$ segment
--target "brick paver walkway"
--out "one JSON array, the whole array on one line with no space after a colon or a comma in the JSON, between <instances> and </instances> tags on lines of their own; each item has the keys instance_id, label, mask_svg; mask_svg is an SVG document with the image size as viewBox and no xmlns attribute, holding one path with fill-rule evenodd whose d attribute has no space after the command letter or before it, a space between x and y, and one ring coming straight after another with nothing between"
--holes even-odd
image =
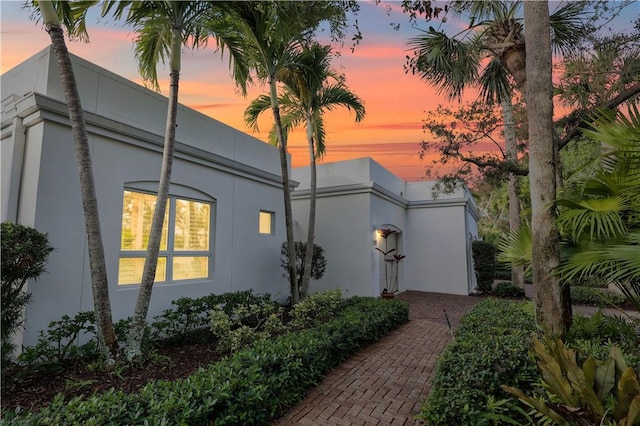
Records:
<instances>
[{"instance_id":1,"label":"brick paver walkway","mask_svg":"<svg viewBox=\"0 0 640 426\"><path fill-rule=\"evenodd\" d=\"M307 395L302 402L273 424L278 425L408 425L419 424L412 419L419 411L430 390L430 380L438 358L451 338L444 312L445 308L452 327L458 326L461 317L474 305L484 298L476 296L459 296L408 291L397 296L410 304L410 322L374 344L361 351L328 374L324 381Z\"/></svg>"}]
</instances>

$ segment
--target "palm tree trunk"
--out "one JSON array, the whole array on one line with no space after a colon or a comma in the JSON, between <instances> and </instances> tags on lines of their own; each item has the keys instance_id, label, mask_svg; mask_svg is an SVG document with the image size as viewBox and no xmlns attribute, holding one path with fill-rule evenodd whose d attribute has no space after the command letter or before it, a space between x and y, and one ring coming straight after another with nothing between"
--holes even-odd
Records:
<instances>
[{"instance_id":1,"label":"palm tree trunk","mask_svg":"<svg viewBox=\"0 0 640 426\"><path fill-rule=\"evenodd\" d=\"M279 148L284 196L285 217L287 244L287 249L289 264L290 287L291 295L291 303L294 305L298 303L300 299L299 294L298 281L296 263L295 242L293 232L293 224L290 188L286 141L282 126L279 107L277 90L275 77L272 76L269 81L271 102L275 126L276 126Z\"/></svg>"},{"instance_id":2,"label":"palm tree trunk","mask_svg":"<svg viewBox=\"0 0 640 426\"><path fill-rule=\"evenodd\" d=\"M559 238L555 223L556 214L554 201L556 197L553 132L552 73L548 1L524 2L525 36L527 42L526 63L527 83L526 100L528 111L530 154L529 165L531 183L530 187L532 208L532 263L535 294L536 319L546 333L553 336L564 336L568 328L570 318L564 318L564 295L559 281L552 271L559 265Z\"/></svg>"},{"instance_id":3,"label":"palm tree trunk","mask_svg":"<svg viewBox=\"0 0 640 426\"><path fill-rule=\"evenodd\" d=\"M311 277L313 257L314 247L315 221L316 213L316 203L317 181L316 163L313 133L313 121L310 113L307 113L307 137L309 146L310 164L310 193L309 210L308 229L306 249L303 275L300 293L300 298L304 299L308 294Z\"/></svg>"},{"instance_id":4,"label":"palm tree trunk","mask_svg":"<svg viewBox=\"0 0 640 426\"><path fill-rule=\"evenodd\" d=\"M110 363L117 357L119 349L113 325L103 243L102 242L98 207L92 168L92 164L86 126L74 72L64 38L64 34L51 1L40 1L39 5L54 51L58 65L67 105L79 170L81 191L88 245L94 306L98 331L99 342L109 351L105 351Z\"/></svg>"},{"instance_id":5,"label":"palm tree trunk","mask_svg":"<svg viewBox=\"0 0 640 426\"><path fill-rule=\"evenodd\" d=\"M506 155L507 160L516 164L518 160L517 155L517 144L515 130L515 122L513 114L513 105L511 99L505 99L502 103L502 108L504 120L504 128ZM508 180L509 218L510 230L512 233L518 230L521 224L519 191L520 189L519 176L510 172ZM511 280L513 285L518 287L524 289L524 267L513 265L511 271Z\"/></svg>"},{"instance_id":6,"label":"palm tree trunk","mask_svg":"<svg viewBox=\"0 0 640 426\"><path fill-rule=\"evenodd\" d=\"M134 315L127 341L127 357L130 361L141 353L141 346L156 273L159 251L171 177L175 139L177 116L178 95L180 68L180 50L182 42L180 31L174 27L172 37L170 87L162 163L158 192L151 227L142 278L135 307Z\"/></svg>"}]
</instances>

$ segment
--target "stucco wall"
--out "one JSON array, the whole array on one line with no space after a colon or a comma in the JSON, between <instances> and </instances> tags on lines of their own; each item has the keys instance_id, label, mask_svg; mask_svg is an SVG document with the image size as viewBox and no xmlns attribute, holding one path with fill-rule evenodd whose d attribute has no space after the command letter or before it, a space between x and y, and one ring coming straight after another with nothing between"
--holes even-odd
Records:
<instances>
[{"instance_id":1,"label":"stucco wall","mask_svg":"<svg viewBox=\"0 0 640 426\"><path fill-rule=\"evenodd\" d=\"M214 262L210 278L197 281L155 284L148 318L170 307L170 302L183 296L193 297L251 288L258 292L266 292L286 298L288 289L279 265L279 247L285 235L278 149L182 106L178 116L178 134L172 177L172 191L197 191L207 198L215 199L213 225L211 232ZM75 151L55 71L55 78L50 76L46 94L29 94L12 105L21 96L7 97L3 103L3 165L2 200L16 198L15 189L19 186L19 201L2 212L4 220L13 214L19 222L47 233L55 250L50 256L46 273L36 282L28 283L33 296L27 311L27 328L24 334L24 344L35 344L38 331L63 315L93 309L90 273ZM120 247L123 195L124 187L156 188L160 172L166 103L165 98L75 57L74 65L80 86L86 113L113 313L115 320L132 315L138 286L117 286ZM20 132L11 132L10 124L16 115L24 118L26 140L22 159L25 169L16 176L20 185L7 185L4 180L4 154L14 152L12 139ZM2 76L3 96L11 95L4 88L40 87L23 83L12 84L10 80L49 74L33 67L41 67L54 73L47 50L35 59ZM276 212L276 235L260 235L258 231L258 214L261 209Z\"/></svg>"},{"instance_id":2,"label":"stucco wall","mask_svg":"<svg viewBox=\"0 0 640 426\"><path fill-rule=\"evenodd\" d=\"M412 290L426 291L465 295L469 294L468 284L466 239L465 234L465 212L464 205L408 209L407 215L407 227L410 231L411 238L406 241L406 274Z\"/></svg>"}]
</instances>

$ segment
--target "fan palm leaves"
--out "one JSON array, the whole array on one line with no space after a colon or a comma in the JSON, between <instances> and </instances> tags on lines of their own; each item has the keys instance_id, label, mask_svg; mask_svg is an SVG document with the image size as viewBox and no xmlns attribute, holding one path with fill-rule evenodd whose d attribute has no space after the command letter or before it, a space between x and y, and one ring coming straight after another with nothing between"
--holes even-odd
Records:
<instances>
[{"instance_id":1,"label":"fan palm leaves","mask_svg":"<svg viewBox=\"0 0 640 426\"><path fill-rule=\"evenodd\" d=\"M560 211L556 221L563 237L563 258L557 272L565 283L578 278L595 275L608 282L616 284L634 306L640 311L640 113L636 106L631 106L626 115L619 113L613 120L610 114L599 117L592 128L583 132L589 136L603 143L604 151L601 167L593 176L589 176L566 187L557 201ZM530 262L530 241L523 235L513 233L500 243L501 259L507 261Z\"/></svg>"},{"instance_id":2,"label":"fan palm leaves","mask_svg":"<svg viewBox=\"0 0 640 426\"><path fill-rule=\"evenodd\" d=\"M488 103L500 103L506 96L510 97L512 85L511 78L522 91L526 82L524 55L525 45L522 22L518 15L522 2L488 1L457 1L452 3L451 13L470 16L470 24L468 29L452 36L447 35L444 31L431 27L408 41L408 46L414 50L414 56L408 61L408 68L437 89L439 94L444 94L450 99L460 99L464 87L480 85L481 89L481 98ZM568 2L556 10L551 16L552 43L556 51L563 53L575 48L584 36L582 17L586 2Z\"/></svg>"}]
</instances>

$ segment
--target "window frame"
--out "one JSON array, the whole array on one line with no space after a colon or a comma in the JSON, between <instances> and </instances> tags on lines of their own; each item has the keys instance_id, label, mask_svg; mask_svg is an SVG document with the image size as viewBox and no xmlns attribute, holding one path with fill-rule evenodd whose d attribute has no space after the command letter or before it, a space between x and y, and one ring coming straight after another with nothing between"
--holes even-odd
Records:
<instances>
[{"instance_id":1,"label":"window frame","mask_svg":"<svg viewBox=\"0 0 640 426\"><path fill-rule=\"evenodd\" d=\"M276 212L263 209L259 209L258 231L259 235L271 236L275 235L276 231L275 227L276 223L275 218L275 213ZM271 232L262 232L261 227L262 215L263 213L269 215L270 221L270 225L269 231Z\"/></svg>"},{"instance_id":2,"label":"window frame","mask_svg":"<svg viewBox=\"0 0 640 426\"><path fill-rule=\"evenodd\" d=\"M158 258L166 258L165 280L160 281L154 280L154 284L179 284L211 280L214 274L214 248L216 200L204 194L185 186L183 190L169 191L167 203L168 210L167 233L167 250L160 249ZM174 248L177 200L207 204L209 208L209 223L208 250L178 250ZM181 257L207 257L207 276L187 279L174 279L174 259ZM122 234L123 230L122 223L124 208L124 203L120 210L120 230L117 283L117 288L124 288L141 285L138 283L120 283L120 260L125 258L142 259L146 257L147 250L122 250ZM157 200L157 193L144 187L126 185L122 191L122 201L126 192L130 192L155 196Z\"/></svg>"}]
</instances>

